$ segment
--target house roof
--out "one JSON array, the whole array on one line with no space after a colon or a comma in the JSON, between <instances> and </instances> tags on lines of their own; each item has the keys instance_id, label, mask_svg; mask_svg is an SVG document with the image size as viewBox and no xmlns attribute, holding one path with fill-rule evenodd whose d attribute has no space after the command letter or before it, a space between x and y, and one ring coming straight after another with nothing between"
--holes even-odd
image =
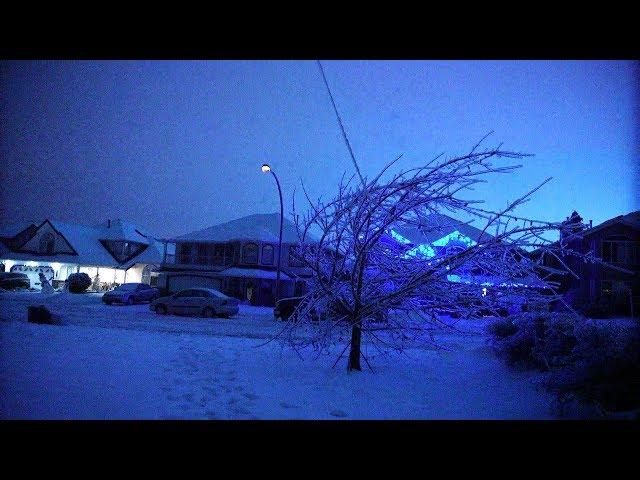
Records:
<instances>
[{"instance_id":1,"label":"house roof","mask_svg":"<svg viewBox=\"0 0 640 480\"><path fill-rule=\"evenodd\" d=\"M95 227L102 231L101 239L106 240L121 240L140 243L148 245L151 243L149 237L151 237L139 229L141 228L130 222L118 219L101 223Z\"/></svg>"},{"instance_id":2,"label":"house roof","mask_svg":"<svg viewBox=\"0 0 640 480\"><path fill-rule=\"evenodd\" d=\"M588 236L589 235L598 231L602 229L613 225L619 223L629 226L632 228L640 230L640 210L629 213L625 215L620 215L616 217L610 219L590 229L584 231L584 235Z\"/></svg>"},{"instance_id":3,"label":"house roof","mask_svg":"<svg viewBox=\"0 0 640 480\"><path fill-rule=\"evenodd\" d=\"M405 223L394 226L392 229L415 244L430 244L456 231L476 242L481 238L482 230L466 223L443 214L434 213L429 215L422 221L420 227L410 224ZM489 239L494 237L486 231L482 237Z\"/></svg>"},{"instance_id":4,"label":"house roof","mask_svg":"<svg viewBox=\"0 0 640 480\"><path fill-rule=\"evenodd\" d=\"M19 233L34 225L32 222L19 222L17 223L12 223L8 224L0 225L0 237L4 238L8 238L15 237Z\"/></svg>"},{"instance_id":5,"label":"house roof","mask_svg":"<svg viewBox=\"0 0 640 480\"><path fill-rule=\"evenodd\" d=\"M78 255L69 254L39 255L9 251L2 252L4 256L16 260L35 260L47 262L55 262L102 266L110 266L120 268L127 268L137 263L160 263L163 258L163 244L150 237L142 237L137 234L131 235L126 229L119 229L129 236L122 239L118 229L114 235L120 240L126 240L140 242L140 238L144 238L144 243L149 246L141 253L124 264L119 264L100 242L109 234L107 227L85 225L55 220L47 220L59 234L63 236Z\"/></svg>"},{"instance_id":6,"label":"house roof","mask_svg":"<svg viewBox=\"0 0 640 480\"><path fill-rule=\"evenodd\" d=\"M280 219L280 213L272 213L270 214L257 214L251 215L234 220L173 238L174 241L197 241L223 242L237 240L253 240L267 242L278 242L279 237ZM295 225L289 220L285 218L283 222L283 228L282 241L285 243L298 243L299 241Z\"/></svg>"}]
</instances>

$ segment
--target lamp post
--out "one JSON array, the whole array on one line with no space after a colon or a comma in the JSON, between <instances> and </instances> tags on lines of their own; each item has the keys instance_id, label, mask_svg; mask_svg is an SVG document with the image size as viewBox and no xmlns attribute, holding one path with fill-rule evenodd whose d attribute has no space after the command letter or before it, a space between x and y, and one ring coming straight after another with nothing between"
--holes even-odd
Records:
<instances>
[{"instance_id":1,"label":"lamp post","mask_svg":"<svg viewBox=\"0 0 640 480\"><path fill-rule=\"evenodd\" d=\"M277 261L276 284L276 303L280 298L280 281L281 259L282 234L283 228L283 205L282 194L280 184L278 178L269 165L265 163L262 165L261 169L263 173L268 173L270 172L273 176L276 182L278 190L280 203L280 227L279 232L278 255Z\"/></svg>"}]
</instances>

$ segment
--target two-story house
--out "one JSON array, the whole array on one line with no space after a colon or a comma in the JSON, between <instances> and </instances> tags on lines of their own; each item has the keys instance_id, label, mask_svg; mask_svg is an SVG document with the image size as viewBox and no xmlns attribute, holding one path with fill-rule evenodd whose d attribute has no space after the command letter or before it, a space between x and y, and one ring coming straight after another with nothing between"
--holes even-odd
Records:
<instances>
[{"instance_id":1,"label":"two-story house","mask_svg":"<svg viewBox=\"0 0 640 480\"><path fill-rule=\"evenodd\" d=\"M247 301L253 305L273 306L276 298L276 281L280 219L280 213L252 215L179 236L168 241L175 246L175 253L166 255L159 274L158 285L166 293L172 293L186 288L201 287L215 288L230 296ZM296 255L298 237L294 224L285 218L283 225L280 285L280 297L298 296L304 292L305 280L311 275Z\"/></svg>"},{"instance_id":2,"label":"two-story house","mask_svg":"<svg viewBox=\"0 0 640 480\"><path fill-rule=\"evenodd\" d=\"M580 277L578 278L567 276L563 277L562 288L573 305L580 308L595 303L615 315L632 315L636 317L640 314L640 211L636 211L610 219L596 226L584 228L581 217L575 212L565 220L570 224L575 224L575 238L569 241L568 247L584 255L589 252L607 264L584 262L579 258L568 256L562 260ZM554 258L545 256L544 264L558 268L558 262Z\"/></svg>"}]
</instances>

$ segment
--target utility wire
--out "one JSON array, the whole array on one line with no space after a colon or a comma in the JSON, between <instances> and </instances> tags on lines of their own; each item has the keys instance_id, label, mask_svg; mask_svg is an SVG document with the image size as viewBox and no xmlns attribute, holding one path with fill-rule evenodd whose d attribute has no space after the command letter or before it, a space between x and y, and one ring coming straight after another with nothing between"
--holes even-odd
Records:
<instances>
[{"instance_id":1,"label":"utility wire","mask_svg":"<svg viewBox=\"0 0 640 480\"><path fill-rule=\"evenodd\" d=\"M359 168L354 154L350 144L345 130L340 116L338 111L332 94L325 75L321 62L317 60L318 65L325 85L327 89L329 95L344 139L357 173L364 188L365 182Z\"/></svg>"}]
</instances>

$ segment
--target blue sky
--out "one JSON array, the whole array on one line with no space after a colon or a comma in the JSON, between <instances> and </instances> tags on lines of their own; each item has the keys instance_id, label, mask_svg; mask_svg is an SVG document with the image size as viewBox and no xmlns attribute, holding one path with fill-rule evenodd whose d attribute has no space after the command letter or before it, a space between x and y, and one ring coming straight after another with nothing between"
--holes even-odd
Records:
<instances>
[{"instance_id":1,"label":"blue sky","mask_svg":"<svg viewBox=\"0 0 640 480\"><path fill-rule=\"evenodd\" d=\"M48 61L0 63L0 182L0 222L39 221L46 217L93 224L109 218L127 218L162 236L178 235L252 213L275 212L279 207L274 179L261 173L260 164L268 161L280 177L285 197L285 210L290 211L293 192L302 179L313 197L331 197L343 172L354 171L315 61ZM492 208L500 208L546 178L555 177L521 211L521 215L546 220L564 219L575 209L595 224L640 208L638 192L638 63L607 61L323 61L324 69L364 176L374 176L387 161L404 154L400 167L417 167L443 151L448 156L467 152L486 132L494 130L490 143L504 143L504 148L533 154L515 174L495 178L474 193Z\"/></svg>"}]
</instances>

